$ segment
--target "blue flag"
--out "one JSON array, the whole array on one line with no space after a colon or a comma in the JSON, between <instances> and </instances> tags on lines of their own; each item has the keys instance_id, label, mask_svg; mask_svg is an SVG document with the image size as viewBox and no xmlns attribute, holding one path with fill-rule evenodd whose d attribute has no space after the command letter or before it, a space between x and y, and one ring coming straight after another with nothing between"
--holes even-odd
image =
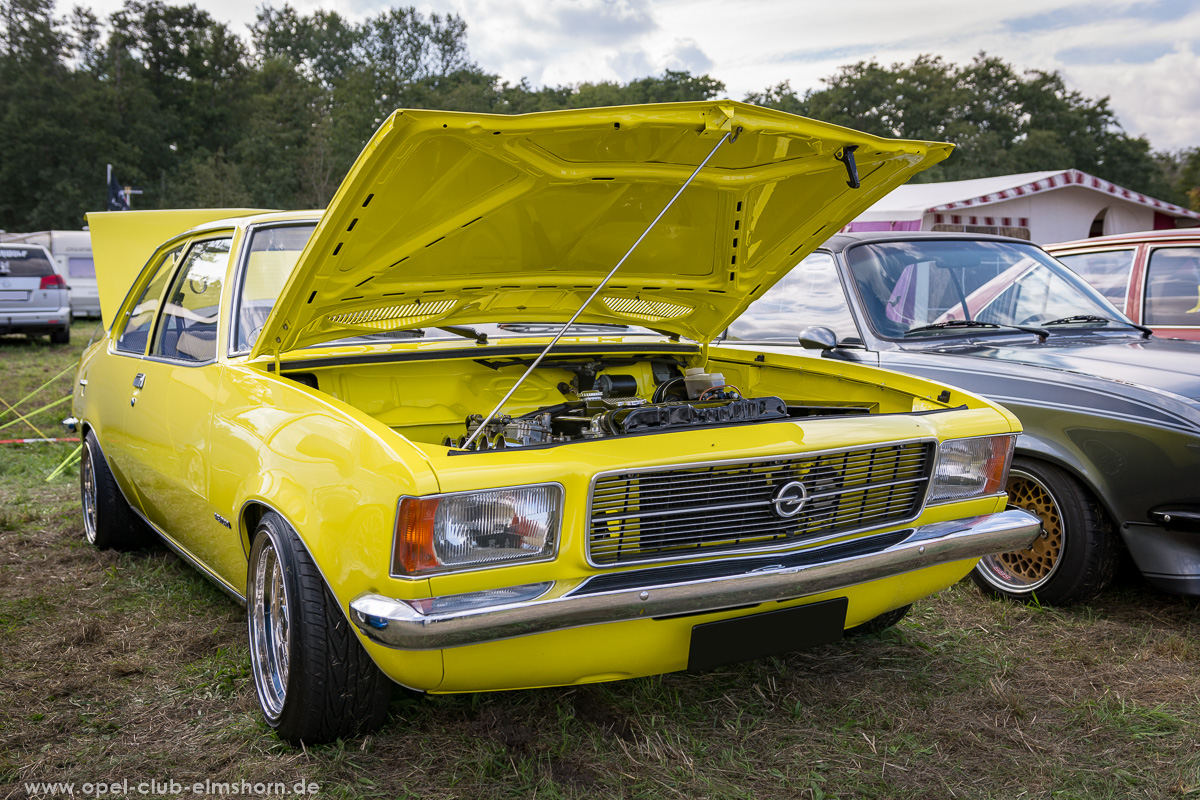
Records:
<instances>
[{"instance_id":1,"label":"blue flag","mask_svg":"<svg viewBox=\"0 0 1200 800\"><path fill-rule=\"evenodd\" d=\"M115 177L110 175L108 189L107 211L124 211L129 210L129 203L124 190L117 181Z\"/></svg>"}]
</instances>

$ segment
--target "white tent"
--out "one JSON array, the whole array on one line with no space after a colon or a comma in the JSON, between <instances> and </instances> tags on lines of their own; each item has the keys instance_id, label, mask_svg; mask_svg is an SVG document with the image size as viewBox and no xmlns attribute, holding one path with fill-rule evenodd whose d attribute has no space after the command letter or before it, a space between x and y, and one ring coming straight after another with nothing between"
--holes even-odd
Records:
<instances>
[{"instance_id":1,"label":"white tent","mask_svg":"<svg viewBox=\"0 0 1200 800\"><path fill-rule=\"evenodd\" d=\"M1200 214L1133 191L1074 169L1062 171L1046 171L942 183L910 184L899 187L860 215L845 230L934 230L1005 233L1044 243L1084 238L1095 235L1200 225Z\"/></svg>"}]
</instances>

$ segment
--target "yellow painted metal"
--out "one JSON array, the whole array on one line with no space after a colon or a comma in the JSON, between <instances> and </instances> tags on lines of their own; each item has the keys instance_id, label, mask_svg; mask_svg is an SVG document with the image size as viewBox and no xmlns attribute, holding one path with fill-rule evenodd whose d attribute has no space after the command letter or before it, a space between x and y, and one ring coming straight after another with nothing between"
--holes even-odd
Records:
<instances>
[{"instance_id":1,"label":"yellow painted metal","mask_svg":"<svg viewBox=\"0 0 1200 800\"><path fill-rule=\"evenodd\" d=\"M913 438L955 438L1020 429L1011 415L973 396L956 396L968 408L934 415L872 415L859 420L831 419L679 432L656 436L650 448L643 437L603 440L542 450L514 449L455 457L429 439L431 430L413 425L413 440L397 433L407 411L419 419L440 401L450 406L506 389L504 381L480 386L459 361L332 368L317 373L329 395L239 361L191 368L189 387L203 387L205 370L220 371L210 426L173 426L169 451L198 453L204 439L208 462L188 457L158 476L159 483L190 477L207 462L205 492L210 507L160 518L166 531L230 586L244 587L249 537L257 508L277 510L296 528L342 608L365 591L401 598L417 598L549 580L565 587L597 572L584 558L586 496L591 476L606 469L762 457ZM619 623L433 653L400 653L364 642L387 673L405 685L428 690L460 691L594 681L680 669L686 659L685 635L693 623L745 613L733 612L680 621ZM400 497L542 482L559 481L567 493L558 559L548 562L477 570L411 581L387 576L396 503ZM881 411L906 411L915 398L941 390L928 381L845 363L795 358L799 365L754 363L752 353L724 353L712 365L756 388L769 386L798 399L837 392L846 402L871 402ZM966 573L972 563L926 570L852 589L850 625L944 587ZM998 511L1004 503L991 499L931 507L916 525ZM188 389L171 393L173 415L205 417L205 402ZM425 386L409 407L390 407L394 386ZM146 432L108 431L104 437L144 437ZM182 377L153 374L155 387ZM213 512L233 522L227 532L212 517ZM530 393L553 389L533 381ZM101 358L137 361L107 352ZM533 394L518 402L545 402Z\"/></svg>"},{"instance_id":2,"label":"yellow painted metal","mask_svg":"<svg viewBox=\"0 0 1200 800\"><path fill-rule=\"evenodd\" d=\"M106 329L111 328L115 314L141 270L160 245L172 237L207 222L265 212L255 209L183 209L116 212L92 212L87 215L92 245L103 324Z\"/></svg>"},{"instance_id":3,"label":"yellow painted metal","mask_svg":"<svg viewBox=\"0 0 1200 800\"><path fill-rule=\"evenodd\" d=\"M569 336L563 342L600 356L617 344L721 373L747 396L777 395L792 404L850 405L873 412L855 418L819 418L598 440L550 447L452 455L440 440L465 434L464 417L494 405L523 372L521 365L482 364L491 348L464 341L414 341L294 348L372 322L368 313L334 326L330 315L377 311L376 301L394 288L429 322L565 318L629 236L657 212L662 193L726 131L744 127L734 148L717 155L714 170L636 264L587 320L636 322L644 311L654 326L704 336L832 230L824 230L913 171L945 156L945 147L883 141L735 103L726 102L506 118L407 112L391 119L352 174L284 288L284 301L257 357L227 357L233 272L224 281L216 362L192 365L118 352L110 346L122 323L82 355L74 414L98 435L122 488L133 503L228 587L244 588L250 538L260 514L276 510L297 530L341 608L367 591L406 600L552 580L559 594L600 571L586 562L587 496L594 475L609 470L780 456L911 439L946 439L1020 431L1011 413L955 388L948 402L937 399L946 387L926 380L834 360L679 343L664 336ZM411 688L450 692L592 682L681 669L693 624L750 613L745 609L676 620L635 620L441 651L399 652L361 640L388 675ZM389 556L399 498L550 481L562 484L566 499L556 559L410 579L389 576ZM249 224L314 219L312 212L262 215L216 226L211 221L238 211L150 215L152 233L139 236L133 214L100 215L98 265L113 314L158 242L197 224L207 234L232 230L236 254ZM856 586L835 594L850 598L850 626L943 588L967 573L971 560ZM548 368L531 375L504 411L517 414L560 401L568 371ZM930 506L912 524L925 524L1000 511L1002 497ZM858 142L862 192L844 191L845 167L832 159L837 142ZM290 267L282 259L246 290L256 301L272 294ZM608 368L635 379L644 398L655 384L645 363ZM504 340L535 353L547 337ZM806 215L793 236L788 208L798 202ZM315 375L319 391L286 376L297 370ZM335 256L338 233L360 233ZM368 278L362 305L347 293ZM387 355L386 359L348 364L351 356ZM495 290L483 286L481 274L494 269ZM146 384L136 392L131 383L140 371ZM820 594L771 607L825 599Z\"/></svg>"},{"instance_id":4,"label":"yellow painted metal","mask_svg":"<svg viewBox=\"0 0 1200 800\"><path fill-rule=\"evenodd\" d=\"M880 138L780 112L728 100L508 115L403 110L388 118L369 142L335 196L282 293L252 354L263 355L362 332L435 325L509 321L566 321L727 131L741 131L721 148L579 321L641 324L704 341L713 337L802 257L893 188L950 154L951 145ZM853 147L862 188L850 189L846 166L836 158Z\"/></svg>"}]
</instances>

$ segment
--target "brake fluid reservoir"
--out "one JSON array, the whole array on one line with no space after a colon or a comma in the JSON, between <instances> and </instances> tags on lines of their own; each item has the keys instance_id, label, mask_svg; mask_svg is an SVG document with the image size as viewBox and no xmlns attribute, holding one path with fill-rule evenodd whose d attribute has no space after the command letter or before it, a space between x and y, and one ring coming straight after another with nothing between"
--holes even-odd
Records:
<instances>
[{"instance_id":1,"label":"brake fluid reservoir","mask_svg":"<svg viewBox=\"0 0 1200 800\"><path fill-rule=\"evenodd\" d=\"M701 368L689 368L684 370L684 381L689 399L694 400L699 399L700 395L707 389L725 385L723 373L707 373Z\"/></svg>"}]
</instances>

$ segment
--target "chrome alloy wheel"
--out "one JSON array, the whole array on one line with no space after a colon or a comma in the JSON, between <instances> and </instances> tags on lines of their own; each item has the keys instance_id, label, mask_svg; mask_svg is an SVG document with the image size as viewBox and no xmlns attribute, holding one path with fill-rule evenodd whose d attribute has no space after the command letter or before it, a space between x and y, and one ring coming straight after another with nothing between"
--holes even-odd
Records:
<instances>
[{"instance_id":1,"label":"chrome alloy wheel","mask_svg":"<svg viewBox=\"0 0 1200 800\"><path fill-rule=\"evenodd\" d=\"M259 554L248 600L252 671L264 713L272 723L280 718L286 698L290 655L289 649L291 620L283 570L274 542L267 540Z\"/></svg>"},{"instance_id":2,"label":"chrome alloy wheel","mask_svg":"<svg viewBox=\"0 0 1200 800\"><path fill-rule=\"evenodd\" d=\"M1010 498L1009 507L1030 511L1042 520L1042 532L1029 549L1013 551L984 557L978 564L989 582L1002 590L1022 594L1033 592L1042 587L1054 576L1062 560L1064 537L1062 513L1058 502L1047 486L1031 474L1013 469L1006 488Z\"/></svg>"},{"instance_id":3,"label":"chrome alloy wheel","mask_svg":"<svg viewBox=\"0 0 1200 800\"><path fill-rule=\"evenodd\" d=\"M81 453L81 495L85 535L88 542L94 545L96 541L97 531L97 484L91 449L88 445L84 444Z\"/></svg>"}]
</instances>

